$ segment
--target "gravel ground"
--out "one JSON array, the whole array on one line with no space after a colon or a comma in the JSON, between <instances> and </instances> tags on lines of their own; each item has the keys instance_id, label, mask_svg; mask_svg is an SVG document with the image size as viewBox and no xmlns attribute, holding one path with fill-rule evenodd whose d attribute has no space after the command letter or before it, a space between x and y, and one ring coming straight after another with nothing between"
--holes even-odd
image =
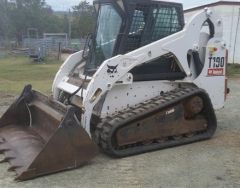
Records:
<instances>
[{"instance_id":1,"label":"gravel ground","mask_svg":"<svg viewBox=\"0 0 240 188\"><path fill-rule=\"evenodd\" d=\"M87 165L79 169L47 176L26 182L19 183L13 182L14 173L7 172L8 164L6 163L0 165L0 188L10 187L13 188L32 187L36 188L49 187L59 188L72 187L101 187L105 188L110 187L154 187L158 188L163 187L184 187L188 188L197 187L201 188L208 187L214 187L219 188L224 187L240 187L240 128L239 124L240 120L239 110L240 102L239 98L240 94L240 79L235 78L230 80L231 95L228 98L225 108L217 112L218 122L218 129L213 139L179 147L168 149L122 159L112 159L101 153ZM0 115L7 107L7 105L11 103L14 97L2 94L0 97Z\"/></svg>"}]
</instances>

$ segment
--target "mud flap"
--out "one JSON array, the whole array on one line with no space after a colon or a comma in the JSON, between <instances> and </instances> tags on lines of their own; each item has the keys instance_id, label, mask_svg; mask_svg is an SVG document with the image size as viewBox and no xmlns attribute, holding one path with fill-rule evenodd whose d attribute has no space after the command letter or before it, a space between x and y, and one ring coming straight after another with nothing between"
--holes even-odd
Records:
<instances>
[{"instance_id":1,"label":"mud flap","mask_svg":"<svg viewBox=\"0 0 240 188\"><path fill-rule=\"evenodd\" d=\"M0 153L5 154L5 159L1 162L9 162L11 166L8 170L15 171L17 175L16 180L21 181L56 172L76 168L88 162L97 154L97 146L92 141L87 133L80 124L77 117L80 113L79 109L73 106L67 107L46 97L39 93L31 90L31 86L26 86L19 99L14 102L0 120Z\"/></svg>"}]
</instances>

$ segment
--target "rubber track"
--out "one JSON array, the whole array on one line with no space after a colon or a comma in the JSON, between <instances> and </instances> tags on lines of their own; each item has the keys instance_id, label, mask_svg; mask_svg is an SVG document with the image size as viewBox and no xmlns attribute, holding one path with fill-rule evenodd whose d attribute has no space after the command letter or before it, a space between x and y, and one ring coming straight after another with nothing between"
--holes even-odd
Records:
<instances>
[{"instance_id":1,"label":"rubber track","mask_svg":"<svg viewBox=\"0 0 240 188\"><path fill-rule=\"evenodd\" d=\"M178 88L174 90L164 93L164 94L146 101L135 106L127 109L104 119L96 126L93 137L95 141L100 147L104 152L114 157L124 157L128 156L147 152L160 149L177 146L211 138L215 131L217 127L217 123L215 113L210 99L207 93L203 90L198 88L192 87L186 88ZM200 134L197 134L192 137L183 137L179 140L175 140L171 139L163 143L153 143L149 145L133 145L127 146L123 149L116 149L112 144L112 139L119 128L126 126L130 123L147 117L162 110L163 109L174 105L179 103L188 98L192 97L197 95L203 98L204 108L203 112L208 122L208 129L204 132Z\"/></svg>"}]
</instances>

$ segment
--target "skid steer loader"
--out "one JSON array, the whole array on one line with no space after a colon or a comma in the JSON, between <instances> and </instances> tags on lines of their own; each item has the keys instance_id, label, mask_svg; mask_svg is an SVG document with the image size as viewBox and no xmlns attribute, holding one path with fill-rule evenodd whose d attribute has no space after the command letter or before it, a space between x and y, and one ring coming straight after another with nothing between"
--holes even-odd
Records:
<instances>
[{"instance_id":1,"label":"skid steer loader","mask_svg":"<svg viewBox=\"0 0 240 188\"><path fill-rule=\"evenodd\" d=\"M11 166L9 170L16 171L18 181L26 180L47 174L79 167L92 159L97 153L97 148L114 157L124 157L169 147L186 144L211 138L216 130L217 122L214 110L223 108L227 90L225 73L227 62L227 49L222 37L223 23L213 10L206 8L195 15L185 25L182 4L155 0L99 0L94 3L97 14L97 23L94 31L88 38L84 50L71 55L63 64L56 75L52 88L53 92L52 96L48 97L32 89L31 85L26 86L20 96L9 108L0 120L0 152L7 157L1 162L9 162Z\"/></svg>"}]
</instances>

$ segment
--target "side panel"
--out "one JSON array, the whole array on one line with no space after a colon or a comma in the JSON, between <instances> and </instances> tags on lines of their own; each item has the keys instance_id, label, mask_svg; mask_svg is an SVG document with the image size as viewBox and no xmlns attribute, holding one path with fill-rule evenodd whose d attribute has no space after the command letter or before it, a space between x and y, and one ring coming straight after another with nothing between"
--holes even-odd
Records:
<instances>
[{"instance_id":1,"label":"side panel","mask_svg":"<svg viewBox=\"0 0 240 188\"><path fill-rule=\"evenodd\" d=\"M225 76L226 72L227 56L227 50L221 38L212 38L214 39L210 40L206 48L206 54L204 67L202 72L200 75L194 82L197 86L206 90L210 97L215 110L216 109L220 109L224 106L225 98Z\"/></svg>"},{"instance_id":2,"label":"side panel","mask_svg":"<svg viewBox=\"0 0 240 188\"><path fill-rule=\"evenodd\" d=\"M131 85L117 85L112 88L108 93L104 102L101 114L101 117L105 117L118 111L121 111L127 108L132 107L135 105L155 97L160 95L162 92L166 92L172 90L176 87L176 83L164 81L150 81L148 82L135 82Z\"/></svg>"},{"instance_id":3,"label":"side panel","mask_svg":"<svg viewBox=\"0 0 240 188\"><path fill-rule=\"evenodd\" d=\"M68 57L67 59L60 68L55 77L52 88L54 99L56 99L56 101L59 94L59 90L58 86L62 81L65 82L64 79L65 77L69 75L72 70L80 63L82 59L82 55L83 51L78 51L80 52L77 52Z\"/></svg>"}]
</instances>

